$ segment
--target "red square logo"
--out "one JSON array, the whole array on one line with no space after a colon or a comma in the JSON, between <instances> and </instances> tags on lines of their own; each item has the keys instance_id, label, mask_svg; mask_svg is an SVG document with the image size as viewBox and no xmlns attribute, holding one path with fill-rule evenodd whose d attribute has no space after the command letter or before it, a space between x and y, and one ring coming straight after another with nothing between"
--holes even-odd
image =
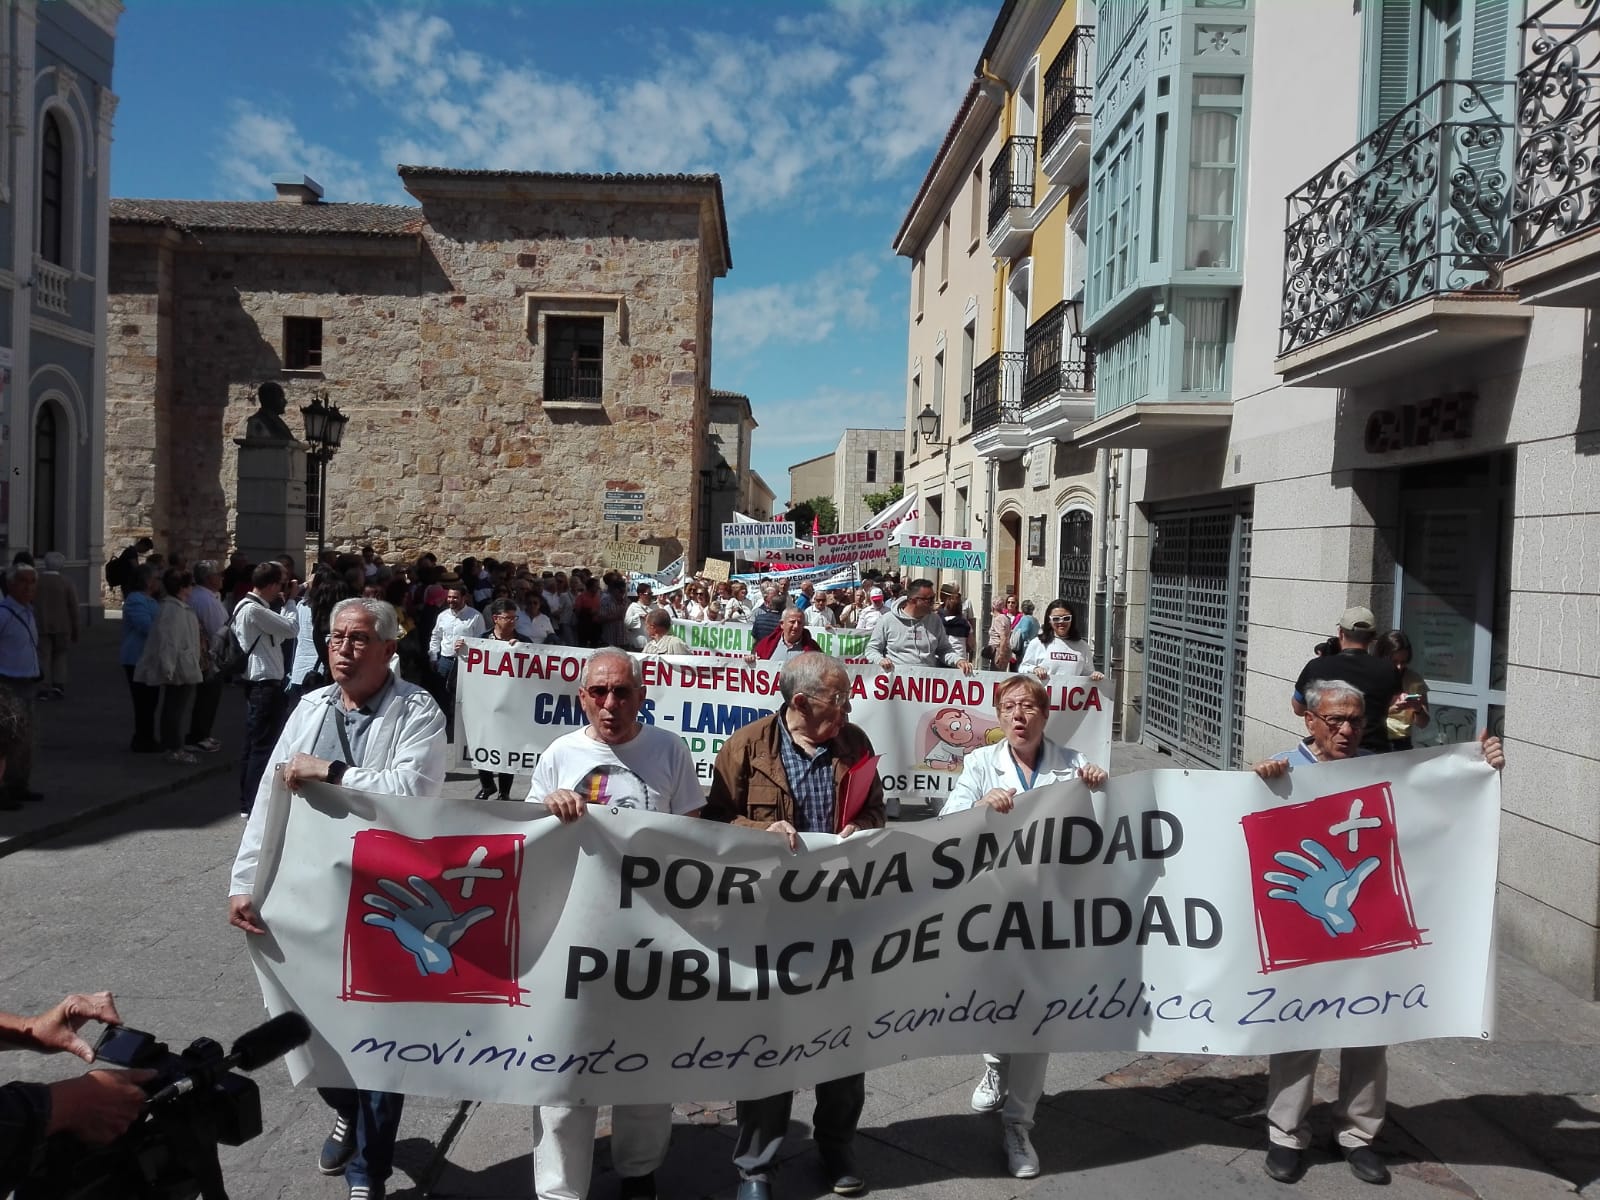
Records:
<instances>
[{"instance_id":1,"label":"red square logo","mask_svg":"<svg viewBox=\"0 0 1600 1200\"><path fill-rule=\"evenodd\" d=\"M345 925L342 1000L522 1004L523 989L518 985L519 898L523 835L452 836L415 840L390 831L368 830L354 835L352 878Z\"/></svg>"},{"instance_id":2,"label":"red square logo","mask_svg":"<svg viewBox=\"0 0 1600 1200\"><path fill-rule=\"evenodd\" d=\"M1260 957L1264 973L1314 963L1356 959L1416 947L1424 943L1414 915L1398 844L1391 787L1387 782L1247 815L1241 820L1248 849Z\"/></svg>"}]
</instances>

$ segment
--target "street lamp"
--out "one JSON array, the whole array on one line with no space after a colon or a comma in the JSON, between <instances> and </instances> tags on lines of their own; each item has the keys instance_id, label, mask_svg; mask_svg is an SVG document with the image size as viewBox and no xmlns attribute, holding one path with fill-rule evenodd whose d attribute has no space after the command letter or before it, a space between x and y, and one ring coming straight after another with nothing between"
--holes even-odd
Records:
<instances>
[{"instance_id":1,"label":"street lamp","mask_svg":"<svg viewBox=\"0 0 1600 1200\"><path fill-rule=\"evenodd\" d=\"M326 536L327 478L328 464L341 445L349 417L336 406L329 403L326 391L313 393L312 403L300 409L304 420L307 438L317 473L318 514L317 529L317 553L319 558L325 547Z\"/></svg>"},{"instance_id":2,"label":"street lamp","mask_svg":"<svg viewBox=\"0 0 1600 1200\"><path fill-rule=\"evenodd\" d=\"M924 408L918 415L916 419L920 435L925 443L931 447L938 445L941 421L939 415L930 404L925 404Z\"/></svg>"}]
</instances>

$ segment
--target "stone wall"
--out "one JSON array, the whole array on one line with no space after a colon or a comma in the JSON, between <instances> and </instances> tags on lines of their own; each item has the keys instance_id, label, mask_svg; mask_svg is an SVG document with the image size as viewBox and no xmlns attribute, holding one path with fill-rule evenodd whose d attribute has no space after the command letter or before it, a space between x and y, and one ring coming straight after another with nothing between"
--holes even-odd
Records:
<instances>
[{"instance_id":1,"label":"stone wall","mask_svg":"<svg viewBox=\"0 0 1600 1200\"><path fill-rule=\"evenodd\" d=\"M260 382L276 378L288 392L290 428L304 429L297 409L322 389L351 419L328 476L327 544L345 549L370 541L393 560L432 548L445 562L476 553L562 566L594 564L613 531L601 521L601 494L608 485L634 484L648 492L646 522L624 532L664 542L670 558L694 537L709 378L711 270L701 246L699 218L693 207L618 203L530 205L486 199L426 208L421 237L367 238L213 234L181 241L166 272L149 246L115 226L109 357L107 542L116 546L149 529L160 547L195 557L226 552L234 519L237 446ZM604 403L596 406L544 404L545 322L551 312L599 315L605 319ZM283 320L287 315L322 318L322 370L283 371Z\"/></svg>"}]
</instances>

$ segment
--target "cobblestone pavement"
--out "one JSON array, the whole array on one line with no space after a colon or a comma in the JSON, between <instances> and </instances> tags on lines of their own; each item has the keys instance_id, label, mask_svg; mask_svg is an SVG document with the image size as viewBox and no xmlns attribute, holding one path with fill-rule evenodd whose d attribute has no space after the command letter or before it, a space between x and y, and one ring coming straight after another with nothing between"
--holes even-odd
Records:
<instances>
[{"instance_id":1,"label":"cobblestone pavement","mask_svg":"<svg viewBox=\"0 0 1600 1200\"><path fill-rule=\"evenodd\" d=\"M92 630L79 652L67 703L41 707L42 747L36 785L49 796L43 805L0 818L0 1009L37 1012L71 989L111 988L127 1021L181 1046L200 1034L226 1042L262 1019L260 996L239 935L224 923L227 874L239 833L231 754L185 769L125 753L129 708L111 625ZM1024 1183L1006 1175L997 1120L968 1111L978 1060L968 1057L923 1060L872 1071L858 1146L861 1167L876 1195L958 1200L1072 1197L1349 1197L1367 1193L1329 1151L1317 1150L1307 1176L1290 1192L1262 1175L1264 1062L1256 1058L1095 1053L1054 1056L1035 1134L1044 1174ZM1390 1120L1379 1144L1395 1165L1394 1197L1502 1200L1600 1193L1600 1005L1579 1000L1528 968L1501 957L1499 1040L1412 1043L1390 1050ZM532 1196L527 1109L413 1098L406 1107L392 1197L520 1198ZM281 1066L259 1072L265 1128L260 1138L222 1153L234 1200L337 1200L345 1189L312 1169L329 1114L312 1091L291 1088ZM664 1198L732 1197L732 1104L710 1100L680 1103L672 1152L660 1178ZM807 1136L810 1100L802 1095L776 1194L783 1200L824 1195ZM7 1078L59 1078L78 1069L71 1060L13 1054L6 1057ZM1111 762L1117 773L1177 763L1144 747L1117 745ZM603 1123L596 1200L615 1195ZM230 696L217 732L236 746L243 715ZM476 776L457 771L447 786L450 795L471 796ZM1333 1095L1330 1062L1318 1073L1321 1098ZM1325 1139L1328 1110L1319 1105L1313 1120Z\"/></svg>"}]
</instances>

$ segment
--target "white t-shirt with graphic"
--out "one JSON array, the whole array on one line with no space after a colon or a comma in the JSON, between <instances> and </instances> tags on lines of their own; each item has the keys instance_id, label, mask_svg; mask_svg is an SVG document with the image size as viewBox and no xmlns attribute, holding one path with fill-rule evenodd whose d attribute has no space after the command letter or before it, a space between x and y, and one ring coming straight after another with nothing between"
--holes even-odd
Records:
<instances>
[{"instance_id":1,"label":"white t-shirt with graphic","mask_svg":"<svg viewBox=\"0 0 1600 1200\"><path fill-rule=\"evenodd\" d=\"M634 739L616 747L591 738L586 727L559 737L541 756L532 775L527 800L539 802L554 791L565 788L575 792L589 803L683 815L698 810L706 803L689 750L678 736L652 726L642 726Z\"/></svg>"},{"instance_id":2,"label":"white t-shirt with graphic","mask_svg":"<svg viewBox=\"0 0 1600 1200\"><path fill-rule=\"evenodd\" d=\"M1046 643L1037 638L1029 641L1021 663L1016 670L1022 673L1033 673L1039 668L1045 668L1052 678L1088 677L1093 671L1091 648L1086 641L1071 641L1057 637Z\"/></svg>"}]
</instances>

